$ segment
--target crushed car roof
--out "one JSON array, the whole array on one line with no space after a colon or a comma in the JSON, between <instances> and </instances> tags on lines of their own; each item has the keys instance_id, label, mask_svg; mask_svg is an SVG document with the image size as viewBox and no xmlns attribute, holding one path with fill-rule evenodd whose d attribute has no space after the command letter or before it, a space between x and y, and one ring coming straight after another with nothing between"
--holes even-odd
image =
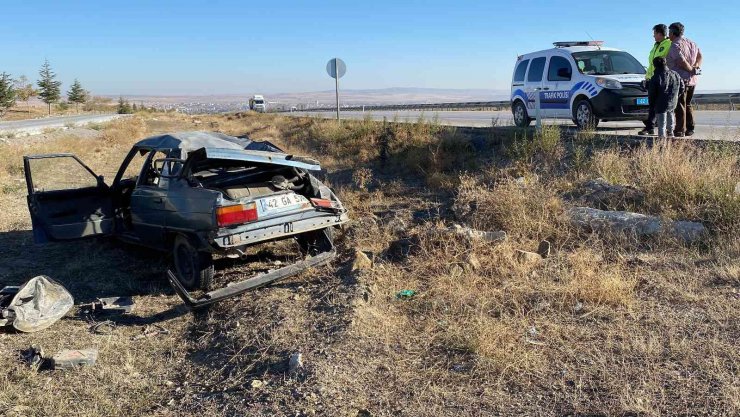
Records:
<instances>
[{"instance_id":1,"label":"crushed car roof","mask_svg":"<svg viewBox=\"0 0 740 417\"><path fill-rule=\"evenodd\" d=\"M273 152L282 152L279 148L266 141L260 142L251 140L245 137L236 137L227 135L222 133L199 131L191 131L189 132L183 132L171 133L149 137L140 141L135 144L136 147L155 149L180 149L186 154L198 149L205 148L238 149L242 149Z\"/></svg>"},{"instance_id":2,"label":"crushed car roof","mask_svg":"<svg viewBox=\"0 0 740 417\"><path fill-rule=\"evenodd\" d=\"M214 159L221 159L240 160L266 164L273 164L296 167L311 170L321 170L319 162L307 157L297 156L287 154L268 141L253 141L245 137L237 137L215 132L193 131L172 133L155 136L141 140L133 146L145 149L166 150L180 149L180 158L185 158L196 151L203 149L207 158Z\"/></svg>"}]
</instances>

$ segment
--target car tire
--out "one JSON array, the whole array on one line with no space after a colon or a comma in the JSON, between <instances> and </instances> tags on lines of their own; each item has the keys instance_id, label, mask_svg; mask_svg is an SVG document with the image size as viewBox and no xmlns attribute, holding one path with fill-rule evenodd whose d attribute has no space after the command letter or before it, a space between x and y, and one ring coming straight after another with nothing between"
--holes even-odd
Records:
<instances>
[{"instance_id":1,"label":"car tire","mask_svg":"<svg viewBox=\"0 0 740 417\"><path fill-rule=\"evenodd\" d=\"M598 126L599 120L595 115L590 101L586 99L581 99L574 105L573 116L574 114L573 120L579 130L590 130L594 129Z\"/></svg>"},{"instance_id":2,"label":"car tire","mask_svg":"<svg viewBox=\"0 0 740 417\"><path fill-rule=\"evenodd\" d=\"M517 127L524 128L528 127L531 124L532 120L528 115L527 109L524 103L518 100L512 105L512 110L514 122Z\"/></svg>"},{"instance_id":3,"label":"car tire","mask_svg":"<svg viewBox=\"0 0 740 417\"><path fill-rule=\"evenodd\" d=\"M334 238L333 233L333 229L331 227L323 229L317 230L304 233L295 237L300 249L302 256L315 256L321 253L331 250L334 246L333 242Z\"/></svg>"},{"instance_id":4,"label":"car tire","mask_svg":"<svg viewBox=\"0 0 740 417\"><path fill-rule=\"evenodd\" d=\"M215 271L212 255L211 253L198 251L187 236L181 235L177 235L173 244L173 262L177 278L184 287L189 290L202 290L207 291L210 287Z\"/></svg>"}]
</instances>

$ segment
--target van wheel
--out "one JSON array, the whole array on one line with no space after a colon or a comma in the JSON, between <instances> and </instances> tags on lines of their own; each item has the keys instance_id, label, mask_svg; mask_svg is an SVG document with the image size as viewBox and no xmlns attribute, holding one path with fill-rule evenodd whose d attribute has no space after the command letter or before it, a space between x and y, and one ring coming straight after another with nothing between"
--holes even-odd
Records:
<instances>
[{"instance_id":1,"label":"van wheel","mask_svg":"<svg viewBox=\"0 0 740 417\"><path fill-rule=\"evenodd\" d=\"M580 130L585 130L594 129L598 126L599 120L595 116L592 106L588 99L580 99L574 107L574 117L573 121Z\"/></svg>"},{"instance_id":2,"label":"van wheel","mask_svg":"<svg viewBox=\"0 0 740 417\"><path fill-rule=\"evenodd\" d=\"M512 108L513 116L515 125L522 128L527 127L531 124L532 119L528 115L526 107L521 101L516 101Z\"/></svg>"},{"instance_id":3,"label":"van wheel","mask_svg":"<svg viewBox=\"0 0 740 417\"><path fill-rule=\"evenodd\" d=\"M201 290L208 291L215 272L212 255L206 252L200 252L196 250L189 238L183 235L178 235L175 239L173 246L173 262L177 277L181 284L188 290Z\"/></svg>"}]
</instances>

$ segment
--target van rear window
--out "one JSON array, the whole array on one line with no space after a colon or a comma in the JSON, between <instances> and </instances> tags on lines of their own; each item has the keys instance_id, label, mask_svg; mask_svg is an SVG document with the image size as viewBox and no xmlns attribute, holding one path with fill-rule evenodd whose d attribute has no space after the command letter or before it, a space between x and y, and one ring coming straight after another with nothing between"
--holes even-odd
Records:
<instances>
[{"instance_id":1,"label":"van rear window","mask_svg":"<svg viewBox=\"0 0 740 417\"><path fill-rule=\"evenodd\" d=\"M513 82L523 82L524 80L527 67L529 60L525 60L520 62L516 68Z\"/></svg>"}]
</instances>

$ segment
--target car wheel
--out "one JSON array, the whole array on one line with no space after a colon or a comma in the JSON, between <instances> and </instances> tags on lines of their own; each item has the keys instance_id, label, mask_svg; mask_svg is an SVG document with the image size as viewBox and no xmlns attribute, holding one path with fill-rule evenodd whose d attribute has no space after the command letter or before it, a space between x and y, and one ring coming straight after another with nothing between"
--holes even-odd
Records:
<instances>
[{"instance_id":1,"label":"car wheel","mask_svg":"<svg viewBox=\"0 0 740 417\"><path fill-rule=\"evenodd\" d=\"M595 117L591 103L586 99L582 99L578 101L574 108L574 117L573 122L577 125L578 129L583 130L594 129L598 124L599 120Z\"/></svg>"},{"instance_id":2,"label":"car wheel","mask_svg":"<svg viewBox=\"0 0 740 417\"><path fill-rule=\"evenodd\" d=\"M212 255L210 253L197 251L189 238L183 235L178 235L175 239L173 246L173 260L177 278L184 287L189 290L201 290L208 291L215 272Z\"/></svg>"},{"instance_id":3,"label":"car wheel","mask_svg":"<svg viewBox=\"0 0 740 417\"><path fill-rule=\"evenodd\" d=\"M512 108L513 116L515 125L522 128L527 127L531 124L532 119L528 115L526 107L521 101L516 101Z\"/></svg>"},{"instance_id":4,"label":"car wheel","mask_svg":"<svg viewBox=\"0 0 740 417\"><path fill-rule=\"evenodd\" d=\"M325 229L310 231L297 236L296 240L300 248L300 250L303 256L315 256L321 253L326 252L332 249L334 245L333 242L333 232L332 228L325 228Z\"/></svg>"}]
</instances>

